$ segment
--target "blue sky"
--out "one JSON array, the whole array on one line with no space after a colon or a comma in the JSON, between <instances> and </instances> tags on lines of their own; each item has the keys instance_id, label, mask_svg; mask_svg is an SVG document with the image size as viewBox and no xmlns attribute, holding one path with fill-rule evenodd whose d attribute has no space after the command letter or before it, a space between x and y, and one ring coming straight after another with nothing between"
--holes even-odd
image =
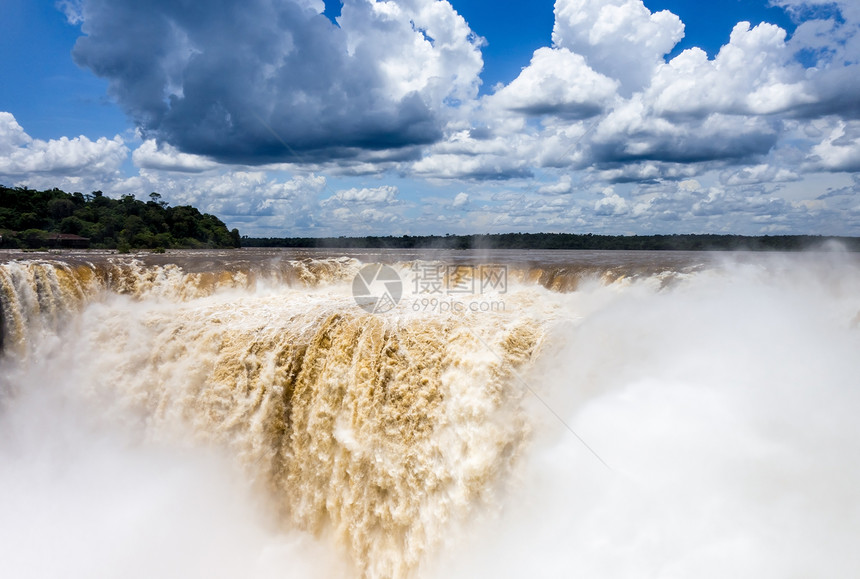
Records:
<instances>
[{"instance_id":1,"label":"blue sky","mask_svg":"<svg viewBox=\"0 0 860 579\"><path fill-rule=\"evenodd\" d=\"M132 0L5 0L0 18L0 183L146 196L155 189L173 204L193 203L248 235L341 235L564 231L627 234L690 232L860 234L860 8L851 0L721 0L704 3L675 0L573 0L517 2L464 0L345 1L297 0L221 0L215 3L136 2Z\"/></svg>"}]
</instances>

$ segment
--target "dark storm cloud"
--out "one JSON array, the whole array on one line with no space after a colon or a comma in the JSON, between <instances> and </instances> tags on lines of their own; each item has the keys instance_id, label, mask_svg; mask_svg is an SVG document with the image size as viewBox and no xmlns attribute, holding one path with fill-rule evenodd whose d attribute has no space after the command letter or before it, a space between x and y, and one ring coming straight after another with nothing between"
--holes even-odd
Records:
<instances>
[{"instance_id":1,"label":"dark storm cloud","mask_svg":"<svg viewBox=\"0 0 860 579\"><path fill-rule=\"evenodd\" d=\"M819 74L818 73L813 84L813 89L815 97L814 101L797 107L788 113L793 117L803 119L812 119L832 115L848 119L860 119L860 65L853 65Z\"/></svg>"},{"instance_id":2,"label":"dark storm cloud","mask_svg":"<svg viewBox=\"0 0 860 579\"><path fill-rule=\"evenodd\" d=\"M573 121L589 119L599 115L604 112L605 107L597 105L563 104L556 105L550 104L537 104L533 106L513 107L510 110L532 117L553 116L566 121Z\"/></svg>"},{"instance_id":3,"label":"dark storm cloud","mask_svg":"<svg viewBox=\"0 0 860 579\"><path fill-rule=\"evenodd\" d=\"M596 140L592 145L593 158L598 166L645 161L683 164L702 163L717 161L729 162L753 158L767 154L777 142L779 133L769 122L751 122L744 126L738 122L717 126L707 126L703 123L672 127L672 131L645 130L640 132L615 134L608 140Z\"/></svg>"},{"instance_id":4,"label":"dark storm cloud","mask_svg":"<svg viewBox=\"0 0 860 579\"><path fill-rule=\"evenodd\" d=\"M83 33L72 52L77 63L109 81L111 93L146 136L170 143L186 153L206 155L223 162L253 163L311 161L358 156L364 150L384 150L434 142L441 137L440 120L422 96L414 91L399 98L390 96L373 55L367 53L366 43L349 47L346 33L305 2L294 0L217 0L206 2L166 0L86 0L83 6Z\"/></svg>"}]
</instances>

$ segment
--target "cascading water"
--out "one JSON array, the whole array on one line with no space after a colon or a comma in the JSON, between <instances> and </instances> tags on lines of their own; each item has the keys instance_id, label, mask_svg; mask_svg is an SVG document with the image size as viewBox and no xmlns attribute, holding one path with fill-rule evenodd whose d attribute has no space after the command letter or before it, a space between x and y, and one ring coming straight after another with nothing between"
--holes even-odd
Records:
<instances>
[{"instance_id":1,"label":"cascading water","mask_svg":"<svg viewBox=\"0 0 860 579\"><path fill-rule=\"evenodd\" d=\"M458 303L503 302L504 307L431 309L425 296L406 295L389 314L367 314L351 295L353 277L370 258L245 252L138 258L81 255L49 260L10 260L0 265L3 335L0 411L0 505L12 514L0 524L0 542L18 547L8 554L16 576L50 576L54 559L66 576L237 576L361 577L524 576L788 576L781 571L858 571L857 557L841 549L860 528L858 449L858 335L853 321L860 310L860 267L847 255L752 257L723 261L697 254L627 257L552 254L536 262L532 254L433 256L444 263L505 263L508 286L478 295L456 296ZM81 504L98 522L68 550L51 529L65 536L82 524L72 504ZM104 547L114 520L143 535L143 542ZM24 528L45 534L52 557L39 563ZM417 256L384 255L407 283ZM175 551L158 538L170 524L193 529L170 543L188 545ZM75 481L92 476L95 489L107 484L106 498L81 491ZM169 509L151 497L182 496ZM155 516L125 516L138 503ZM819 528L817 537L788 522ZM178 468L184 483L163 475ZM714 565L719 552L733 561ZM829 557L813 566L814 553Z\"/></svg>"}]
</instances>

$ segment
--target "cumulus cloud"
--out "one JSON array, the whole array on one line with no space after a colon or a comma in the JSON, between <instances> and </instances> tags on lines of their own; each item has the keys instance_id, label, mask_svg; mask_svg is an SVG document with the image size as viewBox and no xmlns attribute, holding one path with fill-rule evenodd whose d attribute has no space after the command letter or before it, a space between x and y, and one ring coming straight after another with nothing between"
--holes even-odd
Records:
<instances>
[{"instance_id":1,"label":"cumulus cloud","mask_svg":"<svg viewBox=\"0 0 860 579\"><path fill-rule=\"evenodd\" d=\"M563 195L571 193L573 189L572 177L566 174L561 176L557 182L541 186L538 190L539 193L547 195Z\"/></svg>"},{"instance_id":2,"label":"cumulus cloud","mask_svg":"<svg viewBox=\"0 0 860 579\"><path fill-rule=\"evenodd\" d=\"M323 3L315 0L254 0L248 4L226 0L216 11L163 0L144 6L130 0L68 0L63 6L70 19L80 20L85 33L75 49L76 60L109 80L112 93L137 121L147 141L134 154L135 163L150 170L193 171L208 169L207 158L227 163L258 164L278 161L355 175L392 170L427 179L512 179L533 176L535 168L596 169L599 175L614 175L612 181L674 179L713 168L714 164L759 166L786 135L783 123L791 118L817 118L824 114L860 115L860 88L858 11L850 0L775 0L800 22L791 40L776 25L737 23L727 44L711 60L702 49L690 48L667 62L666 56L684 35L684 24L670 11L651 12L641 0L558 0L551 46L539 48L519 76L493 94L477 99L482 42L446 0L375 1L346 0L336 26L321 14Z\"/></svg>"},{"instance_id":3,"label":"cumulus cloud","mask_svg":"<svg viewBox=\"0 0 860 579\"><path fill-rule=\"evenodd\" d=\"M841 171L856 172L860 171L860 121L844 121L838 120L823 141L811 148L808 160L809 165L814 168L830 171Z\"/></svg>"},{"instance_id":4,"label":"cumulus cloud","mask_svg":"<svg viewBox=\"0 0 860 579\"><path fill-rule=\"evenodd\" d=\"M193 173L206 171L217 167L217 163L201 156L182 153L174 147L166 143L158 145L155 140L151 139L143 142L132 154L132 159L136 166L146 169L152 169L168 171L189 172Z\"/></svg>"},{"instance_id":5,"label":"cumulus cloud","mask_svg":"<svg viewBox=\"0 0 860 579\"><path fill-rule=\"evenodd\" d=\"M600 113L612 100L618 87L618 82L592 70L581 55L573 53L565 48L553 49L547 47L536 50L530 63L515 80L494 95L491 102L497 106L531 115L553 114L561 117L586 118Z\"/></svg>"},{"instance_id":6,"label":"cumulus cloud","mask_svg":"<svg viewBox=\"0 0 860 579\"><path fill-rule=\"evenodd\" d=\"M401 214L387 209L379 209L371 207L360 209L349 207L338 207L321 216L321 220L329 227L344 234L359 235L366 235L374 233L390 233L390 225L403 221Z\"/></svg>"},{"instance_id":7,"label":"cumulus cloud","mask_svg":"<svg viewBox=\"0 0 860 579\"><path fill-rule=\"evenodd\" d=\"M694 177L702 171L701 167L691 164L673 163L649 161L642 161L619 164L609 164L593 170L588 174L588 178L593 181L612 183L634 183L651 184L660 182L665 180L672 181L680 179Z\"/></svg>"},{"instance_id":8,"label":"cumulus cloud","mask_svg":"<svg viewBox=\"0 0 860 579\"><path fill-rule=\"evenodd\" d=\"M469 196L466 192L461 192L456 195L452 204L452 208L462 208L466 207L469 203Z\"/></svg>"},{"instance_id":9,"label":"cumulus cloud","mask_svg":"<svg viewBox=\"0 0 860 579\"><path fill-rule=\"evenodd\" d=\"M838 0L825 3L818 0L799 2L792 0L778 0L779 4L787 7L797 15L804 15L809 18L799 24L789 44L793 52L807 63L807 77L815 99L797 111L798 115L812 117L836 114L856 119L860 118L860 103L855 96L860 90L860 6L851 0Z\"/></svg>"},{"instance_id":10,"label":"cumulus cloud","mask_svg":"<svg viewBox=\"0 0 860 579\"><path fill-rule=\"evenodd\" d=\"M595 213L598 215L622 215L628 212L629 206L628 202L613 191L611 187L604 192L604 197L597 201L594 206Z\"/></svg>"},{"instance_id":11,"label":"cumulus cloud","mask_svg":"<svg viewBox=\"0 0 860 579\"><path fill-rule=\"evenodd\" d=\"M121 137L117 136L112 139L103 137L93 141L84 136L73 138L64 137L47 141L31 138L18 123L13 115L7 112L0 112L0 175L16 178L45 174L56 175L73 175L84 173L108 174L117 172L128 155L128 150Z\"/></svg>"},{"instance_id":12,"label":"cumulus cloud","mask_svg":"<svg viewBox=\"0 0 860 579\"><path fill-rule=\"evenodd\" d=\"M856 175L860 169L860 4L852 0L771 0L791 13L798 27L790 36L776 25L737 23L727 43L712 57L695 47L668 58L685 31L682 21L667 11L652 13L641 0L557 0L552 45L539 48L515 80L478 98L482 42L446 0L345 1L336 25L323 16L320 0L222 0L217 6L159 0L145 5L129 0L63 0L61 8L85 33L75 49L75 59L109 81L111 94L136 122L142 142L131 155L139 174L123 178L115 175L129 152L121 139L32 139L10 114L0 114L0 177L78 190L103 189L114 194L160 192L172 203L193 203L251 235L311 235L436 232L428 227L450 227L461 232L524 230L619 232L686 232L693 231L845 233L860 225ZM418 192L380 184L379 175L425 180ZM337 174L339 190L331 190L323 174Z\"/></svg>"},{"instance_id":13,"label":"cumulus cloud","mask_svg":"<svg viewBox=\"0 0 860 579\"><path fill-rule=\"evenodd\" d=\"M7 112L0 112L0 153L4 155L10 155L19 149L28 145L33 141L20 125L12 114Z\"/></svg>"},{"instance_id":14,"label":"cumulus cloud","mask_svg":"<svg viewBox=\"0 0 860 579\"><path fill-rule=\"evenodd\" d=\"M360 156L363 151L395 150L434 142L441 137L449 100L471 99L477 94L481 39L475 36L447 1L425 0L395 3L345 0L337 27L321 14L323 3L298 0L225 0L216 6L160 0L143 4L134 0L81 0L79 13L85 35L78 40L73 53L75 61L109 81L110 93L135 121L145 137L165 142L185 153L208 156L220 161L256 164L278 161L313 161Z\"/></svg>"},{"instance_id":15,"label":"cumulus cloud","mask_svg":"<svg viewBox=\"0 0 860 579\"><path fill-rule=\"evenodd\" d=\"M674 163L695 163L753 158L768 153L776 143L779 135L778 124L773 120L766 117L729 115L714 113L704 118L685 119L681 121L669 119L653 114L651 106L638 95L608 114L601 122L592 141L592 149L596 163L611 163L650 160Z\"/></svg>"},{"instance_id":16,"label":"cumulus cloud","mask_svg":"<svg viewBox=\"0 0 860 579\"><path fill-rule=\"evenodd\" d=\"M792 181L796 181L800 179L798 173L788 168L780 167L767 163L737 168L730 170L724 171L721 176L721 181L724 185L731 186L752 185L766 183L779 183Z\"/></svg>"},{"instance_id":17,"label":"cumulus cloud","mask_svg":"<svg viewBox=\"0 0 860 579\"><path fill-rule=\"evenodd\" d=\"M146 191L157 191L172 205L191 204L206 212L218 215L231 227L238 227L243 234L265 236L305 235L313 231L319 224L319 198L327 186L325 177L313 174L277 177L260 170L221 169L201 174L141 170L138 176L112 183L110 189L112 195L131 194L140 195Z\"/></svg>"},{"instance_id":18,"label":"cumulus cloud","mask_svg":"<svg viewBox=\"0 0 860 579\"><path fill-rule=\"evenodd\" d=\"M323 204L339 203L340 204L372 204L379 203L390 204L395 203L398 192L397 187L391 186L381 186L373 188L354 188L337 191L334 195L323 201Z\"/></svg>"},{"instance_id":19,"label":"cumulus cloud","mask_svg":"<svg viewBox=\"0 0 860 579\"><path fill-rule=\"evenodd\" d=\"M683 35L683 23L669 12L651 13L641 0L558 0L552 47L539 48L518 77L480 102L480 122L492 127L489 136L474 139L469 131L449 132L446 142L432 146L412 168L417 174L431 178L474 179L526 177L532 167L590 171L591 176L613 182L652 182L679 179L721 168L734 176L725 183L739 185L767 177L779 183L799 178L796 165L805 158L806 170L839 170L852 167L853 150L848 137L805 145L818 147L803 154L792 134L792 119L813 119L828 115L851 118L860 113L860 64L860 18L856 3L790 0L776 2L794 13L800 24L791 41L780 27L765 23L754 26L742 21L735 26L728 42L711 60L701 48L689 48L667 62L666 56ZM539 123L517 124L516 117L539 117Z\"/></svg>"},{"instance_id":20,"label":"cumulus cloud","mask_svg":"<svg viewBox=\"0 0 860 579\"><path fill-rule=\"evenodd\" d=\"M855 23L860 22L860 6L852 0L770 0L771 4L782 7L788 11L795 19L810 20L828 19L838 15L846 21L850 21Z\"/></svg>"},{"instance_id":21,"label":"cumulus cloud","mask_svg":"<svg viewBox=\"0 0 860 579\"><path fill-rule=\"evenodd\" d=\"M475 131L464 130L453 133L446 141L428 148L423 158L410 165L410 174L429 179L455 179L500 180L532 176L532 172L529 161L533 156L534 140L528 133L516 131L517 124L513 130Z\"/></svg>"},{"instance_id":22,"label":"cumulus cloud","mask_svg":"<svg viewBox=\"0 0 860 579\"><path fill-rule=\"evenodd\" d=\"M623 92L628 95L647 86L655 69L662 63L663 59L684 36L684 25L677 16L668 11L651 13L640 0L558 0L555 5L555 22L552 35L554 45L583 56L591 68L621 83Z\"/></svg>"},{"instance_id":23,"label":"cumulus cloud","mask_svg":"<svg viewBox=\"0 0 860 579\"><path fill-rule=\"evenodd\" d=\"M786 32L775 25L761 24L751 29L747 21L736 25L731 34L729 43L721 48L714 60L709 60L705 51L695 48L686 50L666 64L658 67L644 98L653 104L654 112L659 115L689 115L704 116L715 113L765 115L788 110L797 105L811 103L814 97L810 94L801 65L794 60L785 43Z\"/></svg>"},{"instance_id":24,"label":"cumulus cloud","mask_svg":"<svg viewBox=\"0 0 860 579\"><path fill-rule=\"evenodd\" d=\"M489 136L478 139L468 131L450 132L446 141L428 148L422 159L411 165L416 174L434 178L511 178L528 176L532 166L566 169L594 169L611 182L674 179L713 169L715 165L761 165L784 135L783 121L797 115L821 99L807 71L796 58L797 49L787 46L785 31L774 25L738 23L728 42L711 61L700 48L688 49L667 63L664 57L683 35L683 24L669 12L651 13L640 0L558 0L555 9L554 46L537 49L527 67L510 84L483 99L479 111L492 129ZM539 124L516 124L517 113L524 118L540 116Z\"/></svg>"},{"instance_id":25,"label":"cumulus cloud","mask_svg":"<svg viewBox=\"0 0 860 579\"><path fill-rule=\"evenodd\" d=\"M398 215L388 212L372 208L362 209L359 216L363 221L368 221L378 223L391 223L398 220Z\"/></svg>"}]
</instances>

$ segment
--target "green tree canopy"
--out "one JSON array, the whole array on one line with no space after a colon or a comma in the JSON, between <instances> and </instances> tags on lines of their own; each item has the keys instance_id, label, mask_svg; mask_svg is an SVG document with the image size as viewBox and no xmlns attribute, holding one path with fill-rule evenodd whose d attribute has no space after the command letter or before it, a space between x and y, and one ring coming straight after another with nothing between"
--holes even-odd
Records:
<instances>
[{"instance_id":1,"label":"green tree canopy","mask_svg":"<svg viewBox=\"0 0 860 579\"><path fill-rule=\"evenodd\" d=\"M58 239L58 234L76 235L89 239L89 246L96 248L213 248L240 247L240 236L238 230L228 230L225 224L215 216L201 213L197 208L187 205L170 207L157 192L150 193L148 202L140 201L132 195L125 195L118 199L111 199L98 190L86 195L79 192L69 193L56 189L40 191L22 187L13 188L0 186L0 244L5 247L38 247L49 245Z\"/></svg>"}]
</instances>

